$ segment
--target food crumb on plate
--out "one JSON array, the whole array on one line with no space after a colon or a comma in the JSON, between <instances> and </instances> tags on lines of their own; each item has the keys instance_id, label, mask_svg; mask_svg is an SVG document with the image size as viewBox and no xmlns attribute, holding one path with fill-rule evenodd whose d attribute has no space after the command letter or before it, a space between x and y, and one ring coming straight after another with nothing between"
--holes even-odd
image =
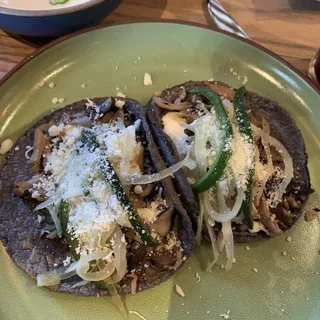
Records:
<instances>
[{"instance_id":1,"label":"food crumb on plate","mask_svg":"<svg viewBox=\"0 0 320 320\"><path fill-rule=\"evenodd\" d=\"M53 89L55 87L55 83L54 82L50 82L48 85L49 88Z\"/></svg>"},{"instance_id":2,"label":"food crumb on plate","mask_svg":"<svg viewBox=\"0 0 320 320\"><path fill-rule=\"evenodd\" d=\"M248 245L244 248L248 251L250 250L250 247Z\"/></svg>"},{"instance_id":3,"label":"food crumb on plate","mask_svg":"<svg viewBox=\"0 0 320 320\"><path fill-rule=\"evenodd\" d=\"M59 103L63 103L65 100L65 98L59 98L58 101Z\"/></svg>"},{"instance_id":4,"label":"food crumb on plate","mask_svg":"<svg viewBox=\"0 0 320 320\"><path fill-rule=\"evenodd\" d=\"M180 286L176 284L175 286L175 290L179 296L180 295L181 297L185 297L185 293L184 292Z\"/></svg>"},{"instance_id":5,"label":"food crumb on plate","mask_svg":"<svg viewBox=\"0 0 320 320\"><path fill-rule=\"evenodd\" d=\"M289 235L286 239L287 242L291 243L292 241L292 237L290 236Z\"/></svg>"},{"instance_id":6,"label":"food crumb on plate","mask_svg":"<svg viewBox=\"0 0 320 320\"><path fill-rule=\"evenodd\" d=\"M1 155L5 155L6 153L10 151L13 146L13 141L11 139L7 139L5 140L1 143L0 152Z\"/></svg>"},{"instance_id":7,"label":"food crumb on plate","mask_svg":"<svg viewBox=\"0 0 320 320\"><path fill-rule=\"evenodd\" d=\"M282 254L283 256L287 256L287 255L286 251L283 251Z\"/></svg>"},{"instance_id":8,"label":"food crumb on plate","mask_svg":"<svg viewBox=\"0 0 320 320\"><path fill-rule=\"evenodd\" d=\"M149 86L153 85L153 83L151 75L149 73L145 73L144 75L144 79L143 80L144 86Z\"/></svg>"},{"instance_id":9,"label":"food crumb on plate","mask_svg":"<svg viewBox=\"0 0 320 320\"><path fill-rule=\"evenodd\" d=\"M256 273L258 273L258 269L256 268L251 269Z\"/></svg>"},{"instance_id":10,"label":"food crumb on plate","mask_svg":"<svg viewBox=\"0 0 320 320\"><path fill-rule=\"evenodd\" d=\"M21 150L20 149L19 145L18 147L17 145L14 150L17 151Z\"/></svg>"},{"instance_id":11,"label":"food crumb on plate","mask_svg":"<svg viewBox=\"0 0 320 320\"><path fill-rule=\"evenodd\" d=\"M86 86L86 84L82 84L81 87L81 88L85 88Z\"/></svg>"},{"instance_id":12,"label":"food crumb on plate","mask_svg":"<svg viewBox=\"0 0 320 320\"><path fill-rule=\"evenodd\" d=\"M59 100L57 97L54 97L52 100L53 105L54 104L57 104Z\"/></svg>"},{"instance_id":13,"label":"food crumb on plate","mask_svg":"<svg viewBox=\"0 0 320 320\"><path fill-rule=\"evenodd\" d=\"M199 283L201 280L200 276L198 272L195 273L196 282Z\"/></svg>"}]
</instances>

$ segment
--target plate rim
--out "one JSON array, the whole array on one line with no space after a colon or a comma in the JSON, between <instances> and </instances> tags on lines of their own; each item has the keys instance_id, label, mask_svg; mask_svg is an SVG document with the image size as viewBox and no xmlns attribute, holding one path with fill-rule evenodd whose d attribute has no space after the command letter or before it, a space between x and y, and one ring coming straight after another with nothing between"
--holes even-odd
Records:
<instances>
[{"instance_id":1,"label":"plate rim","mask_svg":"<svg viewBox=\"0 0 320 320\"><path fill-rule=\"evenodd\" d=\"M277 54L263 46L251 40L220 29L212 25L205 25L200 23L175 19L162 19L143 19L120 21L110 22L85 28L68 34L53 41L52 41L37 49L32 53L28 55L24 58L5 74L0 80L0 88L17 72L35 58L46 51L59 44L83 34L89 33L95 30L103 29L115 26L124 25L148 23L154 23L173 24L196 27L222 34L240 41L249 45L261 51L274 58L287 67L296 74L303 80L320 96L320 88L305 74L289 62Z\"/></svg>"}]
</instances>

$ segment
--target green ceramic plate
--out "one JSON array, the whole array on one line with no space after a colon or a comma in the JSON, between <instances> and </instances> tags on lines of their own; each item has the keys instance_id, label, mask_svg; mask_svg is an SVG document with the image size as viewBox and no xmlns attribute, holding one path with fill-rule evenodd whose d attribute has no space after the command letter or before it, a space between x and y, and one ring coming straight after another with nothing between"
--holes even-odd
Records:
<instances>
[{"instance_id":1,"label":"green ceramic plate","mask_svg":"<svg viewBox=\"0 0 320 320\"><path fill-rule=\"evenodd\" d=\"M237 87L241 85L245 75L248 79L247 88L277 101L292 113L304 136L309 154L312 184L315 191L308 204L308 208L319 204L320 179L318 166L320 159L320 97L316 89L282 61L261 48L229 35L197 26L174 23L149 22L118 25L101 28L59 41L55 45L48 47L19 67L4 80L0 89L0 130L1 140L7 137L15 139L34 121L50 110L83 98L112 95L119 91L145 102L154 91L188 80L216 78ZM275 239L250 245L250 251L240 244L236 246L237 262L231 272L222 271L218 264L211 274L202 272L196 258L192 257L171 280L155 288L126 299L128 308L138 312L147 319L223 319L220 315L230 311L230 319L238 320L303 319L313 320L320 319L320 225L318 221L307 223L302 218L295 227L286 234ZM0 319L10 320L29 319L73 319L77 320L98 319L122 319L109 298L87 298L55 293L36 287L36 283L16 267L1 246L0 257ZM143 87L143 76L146 71L153 77L153 86ZM179 284L187 295L184 299L174 292L174 284ZM51 101L54 97L66 99L63 104L53 105ZM50 82L56 83L53 89L47 88ZM139 319L135 314L131 314L129 319ZM285 241L290 234L292 242ZM201 278L200 282L196 277L197 272ZM284 250L288 255L281 255ZM257 267L258 273L252 272Z\"/></svg>"}]
</instances>

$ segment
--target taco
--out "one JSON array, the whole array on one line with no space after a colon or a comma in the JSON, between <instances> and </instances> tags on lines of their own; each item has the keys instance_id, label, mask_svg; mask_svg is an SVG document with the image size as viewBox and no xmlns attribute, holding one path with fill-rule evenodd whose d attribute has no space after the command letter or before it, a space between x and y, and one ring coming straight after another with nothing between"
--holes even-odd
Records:
<instances>
[{"instance_id":1,"label":"taco","mask_svg":"<svg viewBox=\"0 0 320 320\"><path fill-rule=\"evenodd\" d=\"M167 168L152 137L140 102L130 99L108 97L78 102L47 115L19 138L14 149L7 157L0 169L1 182L0 193L0 237L8 253L17 266L37 280L39 286L45 286L52 290L83 295L101 295L114 294L114 288L120 294L135 293L152 287L164 281L182 265L189 255L194 244L194 236L190 220L173 184L171 175L187 162L172 168Z\"/></svg>"},{"instance_id":2,"label":"taco","mask_svg":"<svg viewBox=\"0 0 320 320\"><path fill-rule=\"evenodd\" d=\"M147 120L156 141L165 160L172 166L188 153L198 163L195 170L184 169L185 180L174 179L176 189L181 193L181 199L192 191L198 194L201 210L198 219L198 229L202 229L220 252L226 245L229 267L233 259L233 238L238 242L246 242L276 236L291 228L300 216L303 205L311 191L305 146L302 136L290 114L277 103L243 88L236 90L221 82L209 81L191 81L154 94L146 107ZM201 237L198 231L197 240Z\"/></svg>"}]
</instances>

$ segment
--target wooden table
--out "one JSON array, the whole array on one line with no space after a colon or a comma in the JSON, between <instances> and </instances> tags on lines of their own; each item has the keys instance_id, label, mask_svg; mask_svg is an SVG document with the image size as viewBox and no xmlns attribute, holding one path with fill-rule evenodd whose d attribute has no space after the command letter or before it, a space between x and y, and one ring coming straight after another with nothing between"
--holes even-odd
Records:
<instances>
[{"instance_id":1,"label":"wooden table","mask_svg":"<svg viewBox=\"0 0 320 320\"><path fill-rule=\"evenodd\" d=\"M301 70L305 72L310 61L320 43L319 37L320 31L320 3L315 0L222 0L220 1L253 40L280 55ZM194 0L124 0L114 13L105 19L104 23L115 21L122 21L147 18L156 18L177 19L196 22L210 26L212 22L206 8L206 1ZM0 31L0 78L16 64L34 51L35 47L17 40Z\"/></svg>"}]
</instances>

